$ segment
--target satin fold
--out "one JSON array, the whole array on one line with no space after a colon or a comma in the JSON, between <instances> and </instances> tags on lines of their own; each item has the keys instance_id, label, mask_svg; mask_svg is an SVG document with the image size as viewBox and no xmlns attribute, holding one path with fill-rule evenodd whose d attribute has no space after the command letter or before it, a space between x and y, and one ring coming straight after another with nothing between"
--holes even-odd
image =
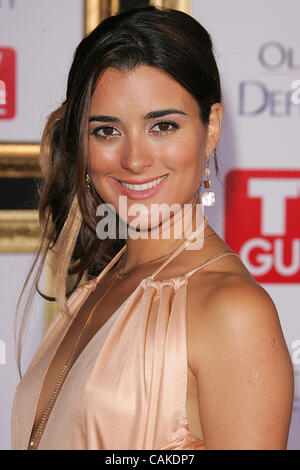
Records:
<instances>
[{"instance_id":1,"label":"satin fold","mask_svg":"<svg viewBox=\"0 0 300 470\"><path fill-rule=\"evenodd\" d=\"M205 450L204 442L189 431L186 412L188 363L187 358L186 313L188 285L189 277L207 263L186 274L158 281L153 278L175 256L171 256L154 274L143 280L125 301L99 330L77 358L63 384L44 430L38 449L47 450L133 450L178 449ZM59 313L50 326L32 362L17 388L14 400L12 418L12 449L27 449L43 382L53 357L81 306L105 274L117 261L124 251L125 245L98 277L78 287L68 301L71 318ZM176 254L186 247L185 242ZM232 253L227 252L213 260Z\"/></svg>"}]
</instances>

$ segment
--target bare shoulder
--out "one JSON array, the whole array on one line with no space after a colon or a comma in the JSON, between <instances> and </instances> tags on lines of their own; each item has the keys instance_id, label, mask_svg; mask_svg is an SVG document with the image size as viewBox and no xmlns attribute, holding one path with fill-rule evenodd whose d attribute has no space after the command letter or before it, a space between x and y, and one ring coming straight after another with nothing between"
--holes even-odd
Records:
<instances>
[{"instance_id":1,"label":"bare shoulder","mask_svg":"<svg viewBox=\"0 0 300 470\"><path fill-rule=\"evenodd\" d=\"M187 327L188 357L189 367L197 383L199 412L205 441L208 449L284 449L286 445L293 400L293 369L283 334L276 306L267 291L255 281L237 261L231 265L222 263L228 256L217 261L218 265L212 270L201 271L189 286L188 294Z\"/></svg>"},{"instance_id":2,"label":"bare shoulder","mask_svg":"<svg viewBox=\"0 0 300 470\"><path fill-rule=\"evenodd\" d=\"M188 332L189 357L191 369L195 372L199 367L203 350L208 350L218 341L240 339L242 334L247 335L247 341L253 341L253 345L267 338L272 344L281 343L282 347L286 348L279 317L274 301L269 294L251 275L239 258L229 256L216 261L212 269L204 271L189 283L187 327Z\"/></svg>"}]
</instances>

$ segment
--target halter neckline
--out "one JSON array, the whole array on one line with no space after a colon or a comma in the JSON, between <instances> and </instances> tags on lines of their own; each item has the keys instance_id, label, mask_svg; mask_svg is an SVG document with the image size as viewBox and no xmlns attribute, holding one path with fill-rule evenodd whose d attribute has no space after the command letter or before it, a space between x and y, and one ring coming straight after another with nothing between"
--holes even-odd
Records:
<instances>
[{"instance_id":1,"label":"halter neckline","mask_svg":"<svg viewBox=\"0 0 300 470\"><path fill-rule=\"evenodd\" d=\"M154 279L155 276L166 266L177 256L185 249L190 250L198 250L202 248L204 241L204 237L203 233L208 224L208 220L206 215L203 215L203 221L196 230L183 240L183 242L176 248L162 265L156 270L154 272L149 278ZM105 271L113 268L120 258L126 251L127 246L126 243L106 267Z\"/></svg>"}]
</instances>

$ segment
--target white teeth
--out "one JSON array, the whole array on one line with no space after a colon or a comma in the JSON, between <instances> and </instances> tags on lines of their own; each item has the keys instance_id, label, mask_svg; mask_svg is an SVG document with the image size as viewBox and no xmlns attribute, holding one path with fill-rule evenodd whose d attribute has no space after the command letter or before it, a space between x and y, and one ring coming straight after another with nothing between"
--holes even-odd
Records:
<instances>
[{"instance_id":1,"label":"white teeth","mask_svg":"<svg viewBox=\"0 0 300 470\"><path fill-rule=\"evenodd\" d=\"M147 189L151 188L159 184L162 180L166 178L167 175L166 175L144 184L128 184L120 181L120 184L126 188L132 190L139 191L143 191Z\"/></svg>"}]
</instances>

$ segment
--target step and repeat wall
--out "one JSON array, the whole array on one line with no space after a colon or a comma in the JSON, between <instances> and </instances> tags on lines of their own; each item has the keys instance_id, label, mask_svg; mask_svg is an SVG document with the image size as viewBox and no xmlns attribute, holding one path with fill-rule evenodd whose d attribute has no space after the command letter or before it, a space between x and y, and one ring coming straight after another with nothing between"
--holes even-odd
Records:
<instances>
[{"instance_id":1,"label":"step and repeat wall","mask_svg":"<svg viewBox=\"0 0 300 470\"><path fill-rule=\"evenodd\" d=\"M210 224L234 251L238 253L253 276L270 294L277 308L295 372L295 398L288 445L288 449L300 449L300 330L299 307L300 255L300 174L299 158L300 68L299 27L300 4L298 0L253 0L249 2L237 0L202 0L164 1L150 1L150 3L184 10L196 18L211 34L221 77L225 112L221 140L217 148L221 182L213 175L212 188L216 195L216 206L205 209ZM42 131L48 115L64 100L68 72L75 48L85 33L89 31L103 18L118 11L121 3L113 0L0 0L0 280L1 305L0 310L0 449L10 449L10 421L13 398L19 378L16 363L15 345L13 333L15 310L20 290L33 259L39 236L36 200L29 200L36 180L40 175L37 159ZM27 367L41 340L51 317L47 303L37 295L32 308L30 323L25 334L23 372ZM40 289L48 290L47 272L42 275Z\"/></svg>"}]
</instances>

